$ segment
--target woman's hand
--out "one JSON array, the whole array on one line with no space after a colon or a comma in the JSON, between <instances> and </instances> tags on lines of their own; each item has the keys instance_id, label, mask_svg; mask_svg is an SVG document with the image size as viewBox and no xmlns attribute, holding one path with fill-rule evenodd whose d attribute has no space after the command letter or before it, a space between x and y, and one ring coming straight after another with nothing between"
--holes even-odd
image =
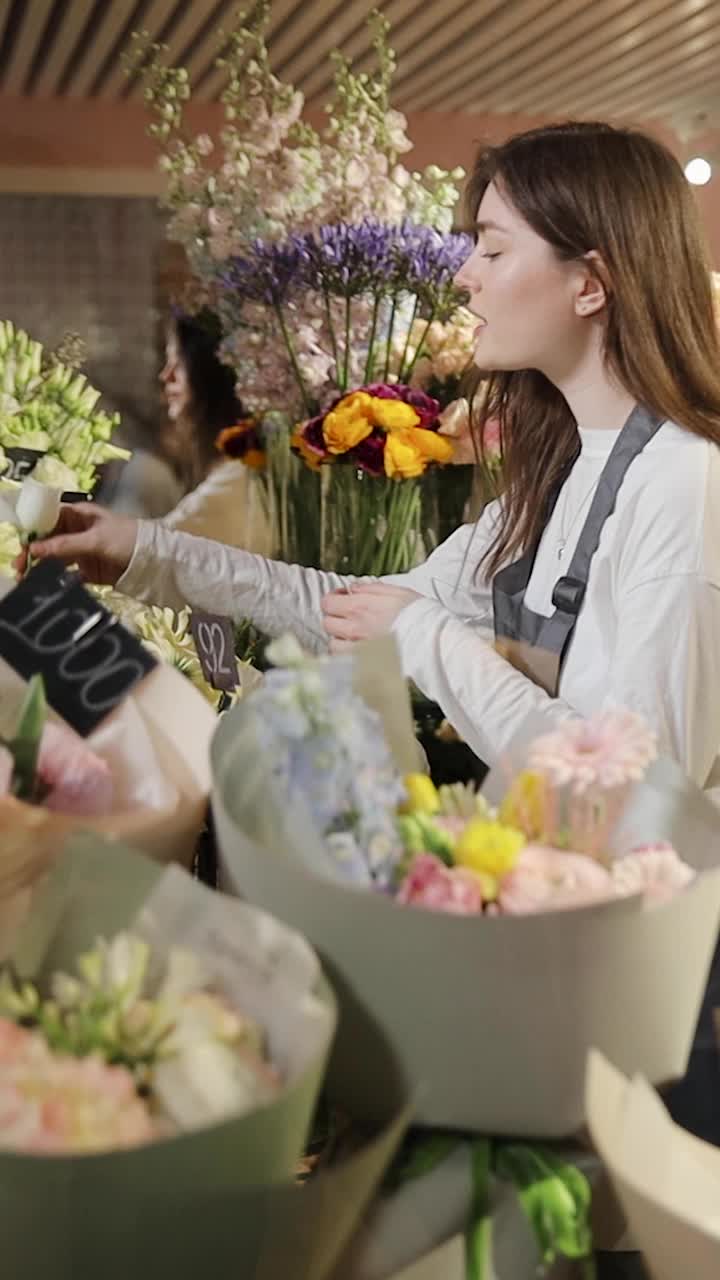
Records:
<instances>
[{"instance_id":1,"label":"woman's hand","mask_svg":"<svg viewBox=\"0 0 720 1280\"><path fill-rule=\"evenodd\" d=\"M69 565L77 565L84 579L94 584L114 585L127 568L133 553L137 532L138 520L114 514L91 503L62 505L58 522L52 534L32 544L31 553L33 561L53 557ZM27 551L15 563L21 573L25 568Z\"/></svg>"},{"instance_id":2,"label":"woman's hand","mask_svg":"<svg viewBox=\"0 0 720 1280\"><path fill-rule=\"evenodd\" d=\"M396 618L405 607L420 597L412 590L378 582L361 583L352 586L348 592L334 592L324 597L322 604L325 630L330 638L330 651L334 653L352 647L355 643L389 632Z\"/></svg>"}]
</instances>

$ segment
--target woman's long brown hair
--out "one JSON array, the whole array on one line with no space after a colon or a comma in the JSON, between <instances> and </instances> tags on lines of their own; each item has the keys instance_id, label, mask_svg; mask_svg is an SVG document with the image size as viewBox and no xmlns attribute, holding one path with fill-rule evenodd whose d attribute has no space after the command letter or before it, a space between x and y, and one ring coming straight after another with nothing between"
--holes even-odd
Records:
<instances>
[{"instance_id":1,"label":"woman's long brown hair","mask_svg":"<svg viewBox=\"0 0 720 1280\"><path fill-rule=\"evenodd\" d=\"M474 224L483 194L491 182L562 260L573 261L595 250L605 264L607 289L605 352L608 369L637 402L695 434L720 445L720 342L713 308L710 263L694 198L678 162L662 144L639 132L593 123L570 123L533 130L480 153L467 189L468 209ZM487 370L478 375L486 384L475 424L481 454L484 423L491 418L499 419L504 489L497 532L482 568L489 575L540 538L550 495L578 454L579 442L575 420L561 392L538 370L503 372Z\"/></svg>"}]
</instances>

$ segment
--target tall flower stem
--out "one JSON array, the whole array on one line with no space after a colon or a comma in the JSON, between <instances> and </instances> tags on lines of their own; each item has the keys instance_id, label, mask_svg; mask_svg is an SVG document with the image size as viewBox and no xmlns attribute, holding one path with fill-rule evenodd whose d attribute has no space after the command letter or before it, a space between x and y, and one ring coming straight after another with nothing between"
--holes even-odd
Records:
<instances>
[{"instance_id":1,"label":"tall flower stem","mask_svg":"<svg viewBox=\"0 0 720 1280\"><path fill-rule=\"evenodd\" d=\"M350 341L351 319L351 297L348 293L345 298L345 339L344 362L343 382L340 389L344 394L347 390L349 377L350 365Z\"/></svg>"},{"instance_id":2,"label":"tall flower stem","mask_svg":"<svg viewBox=\"0 0 720 1280\"><path fill-rule=\"evenodd\" d=\"M398 371L398 382L403 384L405 373L405 364L407 357L412 335L412 331L417 318L420 305L420 299L416 295L414 303L412 315L408 329L402 357Z\"/></svg>"},{"instance_id":3,"label":"tall flower stem","mask_svg":"<svg viewBox=\"0 0 720 1280\"><path fill-rule=\"evenodd\" d=\"M299 387L306 412L309 417L312 413L312 407L288 328L280 304L276 302L273 305L294 373Z\"/></svg>"},{"instance_id":4,"label":"tall flower stem","mask_svg":"<svg viewBox=\"0 0 720 1280\"><path fill-rule=\"evenodd\" d=\"M392 297L391 309L388 329L384 375L384 381L386 382L388 377L391 354L391 348L397 308L398 298L398 294L394 293Z\"/></svg>"},{"instance_id":5,"label":"tall flower stem","mask_svg":"<svg viewBox=\"0 0 720 1280\"><path fill-rule=\"evenodd\" d=\"M424 331L416 349L415 354L408 368L403 372L406 379L410 378L420 355L429 330L434 320L437 308L433 307L432 309Z\"/></svg>"},{"instance_id":6,"label":"tall flower stem","mask_svg":"<svg viewBox=\"0 0 720 1280\"><path fill-rule=\"evenodd\" d=\"M377 329L377 325L381 300L381 294L379 291L375 294L372 314L370 332L368 342L368 350L366 364L364 374L364 381L366 384L370 382L372 378L374 359L374 347Z\"/></svg>"},{"instance_id":7,"label":"tall flower stem","mask_svg":"<svg viewBox=\"0 0 720 1280\"><path fill-rule=\"evenodd\" d=\"M335 367L335 376L338 383L340 378L340 369L339 352L332 315L330 295L327 288L323 287L323 294L326 318L329 332Z\"/></svg>"}]
</instances>

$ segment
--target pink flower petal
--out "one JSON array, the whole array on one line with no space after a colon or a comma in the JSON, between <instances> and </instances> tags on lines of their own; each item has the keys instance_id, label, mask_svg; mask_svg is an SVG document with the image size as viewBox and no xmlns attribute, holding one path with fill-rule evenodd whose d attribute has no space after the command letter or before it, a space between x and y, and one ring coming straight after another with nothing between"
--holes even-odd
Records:
<instances>
[{"instance_id":1,"label":"pink flower petal","mask_svg":"<svg viewBox=\"0 0 720 1280\"><path fill-rule=\"evenodd\" d=\"M518 915L575 908L615 897L611 877L605 869L592 859L583 855L536 845L528 845L521 852L513 869L502 878L499 894L499 905L502 913Z\"/></svg>"}]
</instances>

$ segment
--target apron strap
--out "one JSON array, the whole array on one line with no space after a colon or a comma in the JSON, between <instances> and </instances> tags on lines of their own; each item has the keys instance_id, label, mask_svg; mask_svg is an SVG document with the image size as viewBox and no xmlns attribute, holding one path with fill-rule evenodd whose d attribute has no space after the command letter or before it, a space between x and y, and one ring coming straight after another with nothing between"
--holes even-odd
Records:
<instances>
[{"instance_id":1,"label":"apron strap","mask_svg":"<svg viewBox=\"0 0 720 1280\"><path fill-rule=\"evenodd\" d=\"M643 406L637 405L615 443L601 474L595 494L566 575L557 580L551 601L559 612L576 617L582 605L588 581L591 561L598 547L604 524L613 511L623 479L632 461L655 435L665 420Z\"/></svg>"}]
</instances>

